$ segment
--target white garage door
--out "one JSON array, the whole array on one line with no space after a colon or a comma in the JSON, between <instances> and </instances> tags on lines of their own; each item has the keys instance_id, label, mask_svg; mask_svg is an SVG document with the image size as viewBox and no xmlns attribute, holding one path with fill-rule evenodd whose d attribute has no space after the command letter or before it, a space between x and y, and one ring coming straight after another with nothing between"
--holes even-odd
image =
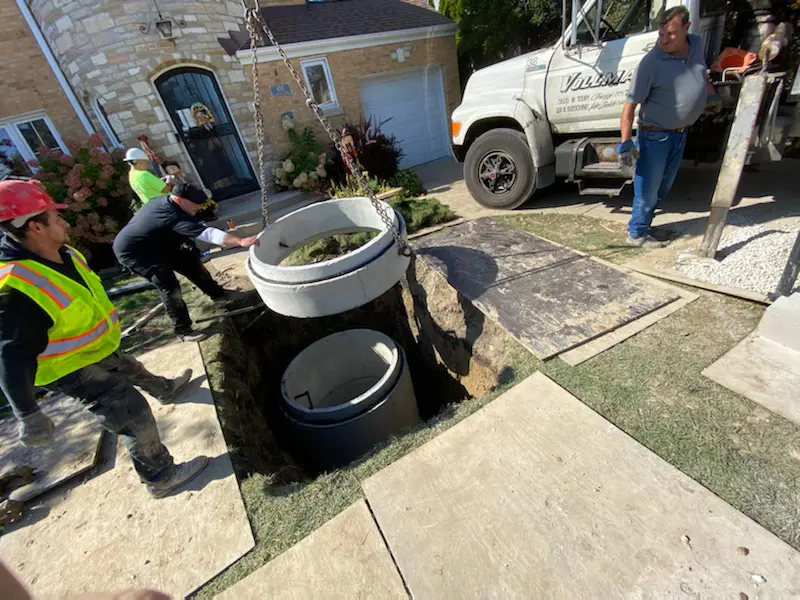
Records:
<instances>
[{"instance_id":1,"label":"white garage door","mask_svg":"<svg viewBox=\"0 0 800 600\"><path fill-rule=\"evenodd\" d=\"M449 139L442 82L438 65L385 77L364 79L360 85L362 104L365 116L372 116L375 123L390 119L382 127L382 132L396 136L405 154L400 163L400 168L408 168L447 156L449 152Z\"/></svg>"}]
</instances>

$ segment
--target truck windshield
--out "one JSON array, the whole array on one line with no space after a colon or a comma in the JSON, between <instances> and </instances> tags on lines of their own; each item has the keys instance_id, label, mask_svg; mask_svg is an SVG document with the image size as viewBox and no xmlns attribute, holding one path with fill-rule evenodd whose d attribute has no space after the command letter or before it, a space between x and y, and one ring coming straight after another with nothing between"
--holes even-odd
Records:
<instances>
[{"instance_id":1,"label":"truck windshield","mask_svg":"<svg viewBox=\"0 0 800 600\"><path fill-rule=\"evenodd\" d=\"M585 12L585 17L579 19L578 30L578 43L583 44L591 44L623 38L635 34L653 30L657 28L660 16L665 9L666 0L606 0L602 3L598 2ZM597 5L602 5L602 17L600 21L599 30L595 31L597 20Z\"/></svg>"}]
</instances>

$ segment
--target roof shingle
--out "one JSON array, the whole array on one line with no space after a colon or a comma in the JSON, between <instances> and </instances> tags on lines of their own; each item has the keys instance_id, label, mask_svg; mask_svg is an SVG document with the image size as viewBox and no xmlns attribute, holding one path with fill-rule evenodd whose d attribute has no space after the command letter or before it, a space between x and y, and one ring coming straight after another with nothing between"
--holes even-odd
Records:
<instances>
[{"instance_id":1,"label":"roof shingle","mask_svg":"<svg viewBox=\"0 0 800 600\"><path fill-rule=\"evenodd\" d=\"M262 9L262 15L279 43L284 44L410 29L452 24L452 21L429 6L426 0L338 0L325 2L315 2L298 5L267 7ZM245 46L249 47L249 40Z\"/></svg>"}]
</instances>

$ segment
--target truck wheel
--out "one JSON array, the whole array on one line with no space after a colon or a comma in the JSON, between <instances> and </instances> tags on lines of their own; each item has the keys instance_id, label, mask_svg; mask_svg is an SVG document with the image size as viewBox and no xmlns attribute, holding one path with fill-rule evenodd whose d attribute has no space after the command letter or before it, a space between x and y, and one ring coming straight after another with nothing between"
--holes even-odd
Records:
<instances>
[{"instance_id":1,"label":"truck wheel","mask_svg":"<svg viewBox=\"0 0 800 600\"><path fill-rule=\"evenodd\" d=\"M467 152L465 162L465 179L469 192L478 203L488 208L515 209L531 197L535 189L536 175L527 141L523 133L510 129L494 129L483 134L472 144Z\"/></svg>"}]
</instances>

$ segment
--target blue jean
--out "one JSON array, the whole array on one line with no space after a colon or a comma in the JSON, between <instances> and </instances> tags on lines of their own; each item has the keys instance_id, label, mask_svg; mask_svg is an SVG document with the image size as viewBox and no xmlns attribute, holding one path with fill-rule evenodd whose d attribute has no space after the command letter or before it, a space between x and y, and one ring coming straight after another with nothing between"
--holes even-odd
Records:
<instances>
[{"instance_id":1,"label":"blue jean","mask_svg":"<svg viewBox=\"0 0 800 600\"><path fill-rule=\"evenodd\" d=\"M655 211L671 187L677 174L686 143L686 132L648 131L644 130L638 132L637 141L640 156L636 164L634 183L634 195L632 215L628 225L628 231L631 237L638 238L649 234Z\"/></svg>"},{"instance_id":2,"label":"blue jean","mask_svg":"<svg viewBox=\"0 0 800 600\"><path fill-rule=\"evenodd\" d=\"M171 388L170 381L151 373L138 361L122 352L118 351L101 361L78 370L60 379L47 387L78 399L106 430L120 435L140 479L145 482L156 482L168 476L174 459L161 442L154 416L146 400L133 385L139 386L156 397L165 395Z\"/></svg>"}]
</instances>

